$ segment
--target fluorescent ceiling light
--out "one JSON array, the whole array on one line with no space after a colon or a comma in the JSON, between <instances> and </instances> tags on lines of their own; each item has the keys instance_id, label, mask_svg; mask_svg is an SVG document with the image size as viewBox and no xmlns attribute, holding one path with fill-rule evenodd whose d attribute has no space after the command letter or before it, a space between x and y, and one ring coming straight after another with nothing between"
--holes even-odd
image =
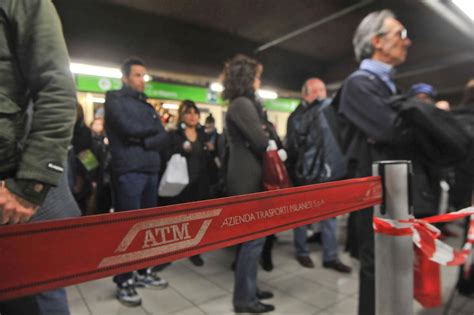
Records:
<instances>
[{"instance_id":1,"label":"fluorescent ceiling light","mask_svg":"<svg viewBox=\"0 0 474 315\"><path fill-rule=\"evenodd\" d=\"M121 78L122 74L120 70L116 68L112 68L99 66L95 66L91 65L76 63L71 63L70 65L70 69L72 73L78 74L82 74L100 76L108 77L113 78Z\"/></svg>"},{"instance_id":2,"label":"fluorescent ceiling light","mask_svg":"<svg viewBox=\"0 0 474 315\"><path fill-rule=\"evenodd\" d=\"M258 96L265 99L274 99L278 98L278 94L274 91L270 90L266 90L260 89L257 92Z\"/></svg>"},{"instance_id":3,"label":"fluorescent ceiling light","mask_svg":"<svg viewBox=\"0 0 474 315\"><path fill-rule=\"evenodd\" d=\"M163 103L162 106L162 108L169 109L175 109L175 110L179 109L179 105L178 104L170 103Z\"/></svg>"},{"instance_id":4,"label":"fluorescent ceiling light","mask_svg":"<svg viewBox=\"0 0 474 315\"><path fill-rule=\"evenodd\" d=\"M105 103L105 98L101 97L92 97L92 102L97 103Z\"/></svg>"},{"instance_id":5,"label":"fluorescent ceiling light","mask_svg":"<svg viewBox=\"0 0 474 315\"><path fill-rule=\"evenodd\" d=\"M474 1L472 0L452 0L453 3L460 9L472 20L474 20Z\"/></svg>"},{"instance_id":6,"label":"fluorescent ceiling light","mask_svg":"<svg viewBox=\"0 0 474 315\"><path fill-rule=\"evenodd\" d=\"M211 82L210 88L212 91L217 92L222 92L224 89L223 85L221 83L217 82L213 82L212 84Z\"/></svg>"}]
</instances>

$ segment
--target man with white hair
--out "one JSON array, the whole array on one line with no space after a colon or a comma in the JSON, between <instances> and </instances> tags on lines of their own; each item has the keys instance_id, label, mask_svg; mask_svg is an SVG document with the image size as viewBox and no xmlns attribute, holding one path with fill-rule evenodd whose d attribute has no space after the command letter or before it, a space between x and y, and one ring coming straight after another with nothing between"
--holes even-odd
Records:
<instances>
[{"instance_id":1,"label":"man with white hair","mask_svg":"<svg viewBox=\"0 0 474 315\"><path fill-rule=\"evenodd\" d=\"M346 153L349 160L349 174L353 177L363 177L371 175L371 166L374 161L398 158L401 146L396 124L396 113L389 105L390 97L396 94L397 90L393 78L393 68L405 62L407 55L407 49L411 43L407 36L407 32L403 25L396 19L393 13L387 10L369 13L359 25L354 35L353 42L356 58L360 65L359 69L350 75L345 81L340 93L339 106L339 113L343 121L342 132L343 143L346 144ZM360 271L359 306L359 314L370 315L375 314L374 253L374 239L372 223L373 209L369 208L354 213L355 228L359 245Z\"/></svg>"}]
</instances>

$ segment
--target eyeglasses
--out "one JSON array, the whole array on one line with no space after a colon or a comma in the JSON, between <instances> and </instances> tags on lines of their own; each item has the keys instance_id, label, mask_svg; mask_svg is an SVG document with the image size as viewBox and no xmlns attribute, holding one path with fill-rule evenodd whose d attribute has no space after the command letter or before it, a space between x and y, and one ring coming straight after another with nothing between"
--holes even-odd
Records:
<instances>
[{"instance_id":1,"label":"eyeglasses","mask_svg":"<svg viewBox=\"0 0 474 315\"><path fill-rule=\"evenodd\" d=\"M404 40L408 38L407 29L405 28L403 28L395 32L392 33L396 34L401 40ZM389 34L393 32L381 32L376 35L380 36L384 36Z\"/></svg>"}]
</instances>

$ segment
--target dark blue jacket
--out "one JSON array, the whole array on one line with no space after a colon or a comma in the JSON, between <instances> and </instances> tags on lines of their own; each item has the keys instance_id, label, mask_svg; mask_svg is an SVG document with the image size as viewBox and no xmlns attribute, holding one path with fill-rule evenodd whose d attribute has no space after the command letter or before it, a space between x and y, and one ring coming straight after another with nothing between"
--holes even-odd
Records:
<instances>
[{"instance_id":1,"label":"dark blue jacket","mask_svg":"<svg viewBox=\"0 0 474 315\"><path fill-rule=\"evenodd\" d=\"M324 109L331 105L331 99L315 100L313 103L305 105L301 103L289 117L287 123L287 128L286 149L288 154L287 167L292 180L295 185L302 185L336 180L341 179L346 175L346 160L341 150L331 129L328 121L324 113Z\"/></svg>"},{"instance_id":2,"label":"dark blue jacket","mask_svg":"<svg viewBox=\"0 0 474 315\"><path fill-rule=\"evenodd\" d=\"M121 90L107 92L105 106L105 126L110 145L112 160L112 172L118 175L130 172L158 173L160 166L160 157L159 150L163 144L166 137L166 133L159 117L152 105L146 102L146 95L135 91L124 85Z\"/></svg>"},{"instance_id":3,"label":"dark blue jacket","mask_svg":"<svg viewBox=\"0 0 474 315\"><path fill-rule=\"evenodd\" d=\"M393 94L381 79L374 74L358 70L345 80L342 88L339 109L342 125L342 137L349 161L350 176L355 177L371 176L371 166L373 162L385 160L411 160L414 174L412 185L413 197L413 206L417 217L434 214L430 211L437 209L439 193L439 176L437 167L429 163L422 158L419 148L415 141L414 129L408 126L405 121L399 118L398 113L391 105L391 98Z\"/></svg>"}]
</instances>

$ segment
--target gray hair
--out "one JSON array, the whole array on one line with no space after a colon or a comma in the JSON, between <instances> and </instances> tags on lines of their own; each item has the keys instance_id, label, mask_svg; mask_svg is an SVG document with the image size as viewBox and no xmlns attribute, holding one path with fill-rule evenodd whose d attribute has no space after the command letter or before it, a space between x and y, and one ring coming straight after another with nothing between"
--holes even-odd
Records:
<instances>
[{"instance_id":1,"label":"gray hair","mask_svg":"<svg viewBox=\"0 0 474 315\"><path fill-rule=\"evenodd\" d=\"M371 57L373 53L372 40L373 36L383 33L384 29L384 21L388 18L396 18L393 12L389 10L382 10L380 11L376 11L369 14L361 21L354 35L353 39L353 43L356 59L359 63L364 59Z\"/></svg>"}]
</instances>

